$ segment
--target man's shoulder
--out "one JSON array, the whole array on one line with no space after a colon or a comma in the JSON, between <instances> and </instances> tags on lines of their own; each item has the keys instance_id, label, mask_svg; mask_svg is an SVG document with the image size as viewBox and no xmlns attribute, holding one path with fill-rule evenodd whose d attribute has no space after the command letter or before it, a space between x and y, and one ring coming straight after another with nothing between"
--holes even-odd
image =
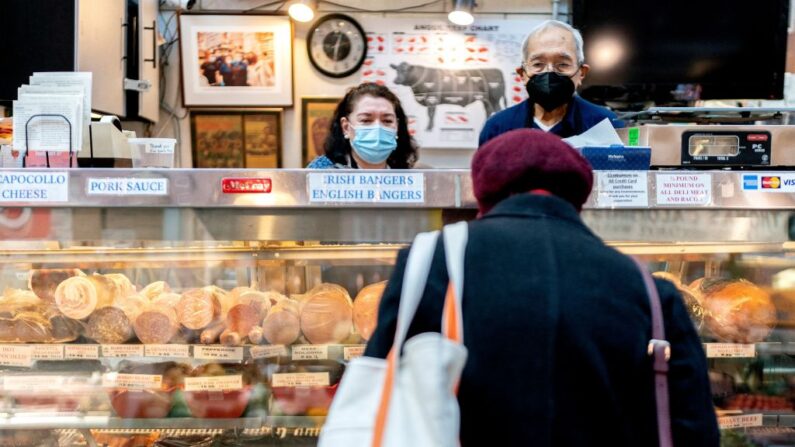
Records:
<instances>
[{"instance_id":1,"label":"man's shoulder","mask_svg":"<svg viewBox=\"0 0 795 447\"><path fill-rule=\"evenodd\" d=\"M481 132L479 142L481 145L490 139L495 137L502 133L518 128L524 127L527 111L527 100L497 112L487 119Z\"/></svg>"},{"instance_id":2,"label":"man's shoulder","mask_svg":"<svg viewBox=\"0 0 795 447\"><path fill-rule=\"evenodd\" d=\"M616 118L616 114L611 110L606 107L595 104L585 99L578 95L575 95L574 100L582 114L592 116L598 120L596 121L601 121L601 119L608 118L612 120Z\"/></svg>"},{"instance_id":3,"label":"man's shoulder","mask_svg":"<svg viewBox=\"0 0 795 447\"><path fill-rule=\"evenodd\" d=\"M517 104L497 112L487 119L487 123L490 122L496 123L511 122L515 120L522 119L526 116L527 100L525 100ZM525 123L522 121L521 126Z\"/></svg>"}]
</instances>

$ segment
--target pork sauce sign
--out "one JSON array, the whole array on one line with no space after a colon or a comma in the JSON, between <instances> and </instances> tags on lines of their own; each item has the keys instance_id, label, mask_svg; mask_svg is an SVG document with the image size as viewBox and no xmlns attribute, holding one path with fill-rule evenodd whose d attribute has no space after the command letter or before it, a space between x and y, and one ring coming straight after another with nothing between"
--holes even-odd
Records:
<instances>
[{"instance_id":1,"label":"pork sauce sign","mask_svg":"<svg viewBox=\"0 0 795 447\"><path fill-rule=\"evenodd\" d=\"M307 174L308 197L310 202L315 203L392 203L399 204L414 203L421 204L425 203L425 179L423 173L382 173L325 172Z\"/></svg>"}]
</instances>

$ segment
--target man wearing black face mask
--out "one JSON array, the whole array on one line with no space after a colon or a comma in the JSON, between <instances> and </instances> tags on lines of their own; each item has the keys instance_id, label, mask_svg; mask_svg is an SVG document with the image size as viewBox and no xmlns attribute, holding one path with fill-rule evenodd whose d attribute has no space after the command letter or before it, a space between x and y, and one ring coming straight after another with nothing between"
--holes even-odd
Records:
<instances>
[{"instance_id":1,"label":"man wearing black face mask","mask_svg":"<svg viewBox=\"0 0 795 447\"><path fill-rule=\"evenodd\" d=\"M623 127L623 123L616 120L616 115L606 108L591 103L574 94L591 67L584 63L583 44L581 34L571 26L562 22L550 20L539 25L529 33L523 45L523 61L517 72L525 82L528 95L528 99L516 105L499 112L488 119L480 135L479 145L501 134L517 128L533 128L553 133L564 138L580 134L607 118L617 127Z\"/></svg>"}]
</instances>

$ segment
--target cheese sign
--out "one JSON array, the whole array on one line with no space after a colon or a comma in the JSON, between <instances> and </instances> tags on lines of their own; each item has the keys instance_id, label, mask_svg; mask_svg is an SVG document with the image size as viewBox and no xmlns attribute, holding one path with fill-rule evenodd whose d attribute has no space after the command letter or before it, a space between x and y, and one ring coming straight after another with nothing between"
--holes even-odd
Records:
<instances>
[{"instance_id":1,"label":"cheese sign","mask_svg":"<svg viewBox=\"0 0 795 447\"><path fill-rule=\"evenodd\" d=\"M35 172L27 172L21 171L10 171L0 173L0 203L7 202L67 202L69 194L69 173L65 171Z\"/></svg>"},{"instance_id":2,"label":"cheese sign","mask_svg":"<svg viewBox=\"0 0 795 447\"><path fill-rule=\"evenodd\" d=\"M709 205L712 201L712 178L710 174L681 173L673 174L668 174L658 173L656 177L656 197L658 205L699 206Z\"/></svg>"},{"instance_id":3,"label":"cheese sign","mask_svg":"<svg viewBox=\"0 0 795 447\"><path fill-rule=\"evenodd\" d=\"M241 361L243 360L243 347L210 346L194 345L194 358L202 360L218 360Z\"/></svg>"},{"instance_id":4,"label":"cheese sign","mask_svg":"<svg viewBox=\"0 0 795 447\"><path fill-rule=\"evenodd\" d=\"M749 344L717 343L704 343L707 358L752 358L756 357L755 344Z\"/></svg>"},{"instance_id":5,"label":"cheese sign","mask_svg":"<svg viewBox=\"0 0 795 447\"><path fill-rule=\"evenodd\" d=\"M28 367L32 366L33 360L33 347L29 345L0 345L0 365L9 366Z\"/></svg>"},{"instance_id":6,"label":"cheese sign","mask_svg":"<svg viewBox=\"0 0 795 447\"><path fill-rule=\"evenodd\" d=\"M189 377L184 379L185 385L185 391L222 391L239 390L243 388L242 375L234 375L232 376L222 376L200 377Z\"/></svg>"},{"instance_id":7,"label":"cheese sign","mask_svg":"<svg viewBox=\"0 0 795 447\"><path fill-rule=\"evenodd\" d=\"M425 203L425 178L423 173L364 173L332 172L307 173L308 200L313 203L368 203L421 204Z\"/></svg>"},{"instance_id":8,"label":"cheese sign","mask_svg":"<svg viewBox=\"0 0 795 447\"><path fill-rule=\"evenodd\" d=\"M122 196L167 196L169 188L169 180L165 178L87 178L86 191L87 195Z\"/></svg>"},{"instance_id":9,"label":"cheese sign","mask_svg":"<svg viewBox=\"0 0 795 447\"><path fill-rule=\"evenodd\" d=\"M758 427L763 426L763 414L748 414L746 415L718 417L718 424L720 429L729 429L753 427Z\"/></svg>"},{"instance_id":10,"label":"cheese sign","mask_svg":"<svg viewBox=\"0 0 795 447\"><path fill-rule=\"evenodd\" d=\"M330 377L328 372L324 372L322 373L275 373L272 377L272 387L296 387L319 386L330 386Z\"/></svg>"},{"instance_id":11,"label":"cheese sign","mask_svg":"<svg viewBox=\"0 0 795 447\"><path fill-rule=\"evenodd\" d=\"M327 345L295 345L292 349L292 360L325 360L329 357Z\"/></svg>"}]
</instances>

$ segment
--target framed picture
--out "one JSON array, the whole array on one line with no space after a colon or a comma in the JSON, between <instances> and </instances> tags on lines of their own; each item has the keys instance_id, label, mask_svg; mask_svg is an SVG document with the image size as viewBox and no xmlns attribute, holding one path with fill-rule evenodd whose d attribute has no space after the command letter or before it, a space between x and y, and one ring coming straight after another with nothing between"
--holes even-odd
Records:
<instances>
[{"instance_id":1,"label":"framed picture","mask_svg":"<svg viewBox=\"0 0 795 447\"><path fill-rule=\"evenodd\" d=\"M293 30L289 17L285 15L181 14L179 18L180 48L183 97L184 107L293 106L292 48Z\"/></svg>"},{"instance_id":2,"label":"framed picture","mask_svg":"<svg viewBox=\"0 0 795 447\"><path fill-rule=\"evenodd\" d=\"M194 111L190 112L192 146L193 150L193 166L197 168L259 168L264 169L281 167L282 127L282 110L246 110L244 111Z\"/></svg>"},{"instance_id":3,"label":"framed picture","mask_svg":"<svg viewBox=\"0 0 795 447\"><path fill-rule=\"evenodd\" d=\"M342 98L316 97L304 97L302 100L302 119L301 124L303 155L303 166L305 166L316 157L324 154L324 143L329 133L335 109Z\"/></svg>"}]
</instances>

